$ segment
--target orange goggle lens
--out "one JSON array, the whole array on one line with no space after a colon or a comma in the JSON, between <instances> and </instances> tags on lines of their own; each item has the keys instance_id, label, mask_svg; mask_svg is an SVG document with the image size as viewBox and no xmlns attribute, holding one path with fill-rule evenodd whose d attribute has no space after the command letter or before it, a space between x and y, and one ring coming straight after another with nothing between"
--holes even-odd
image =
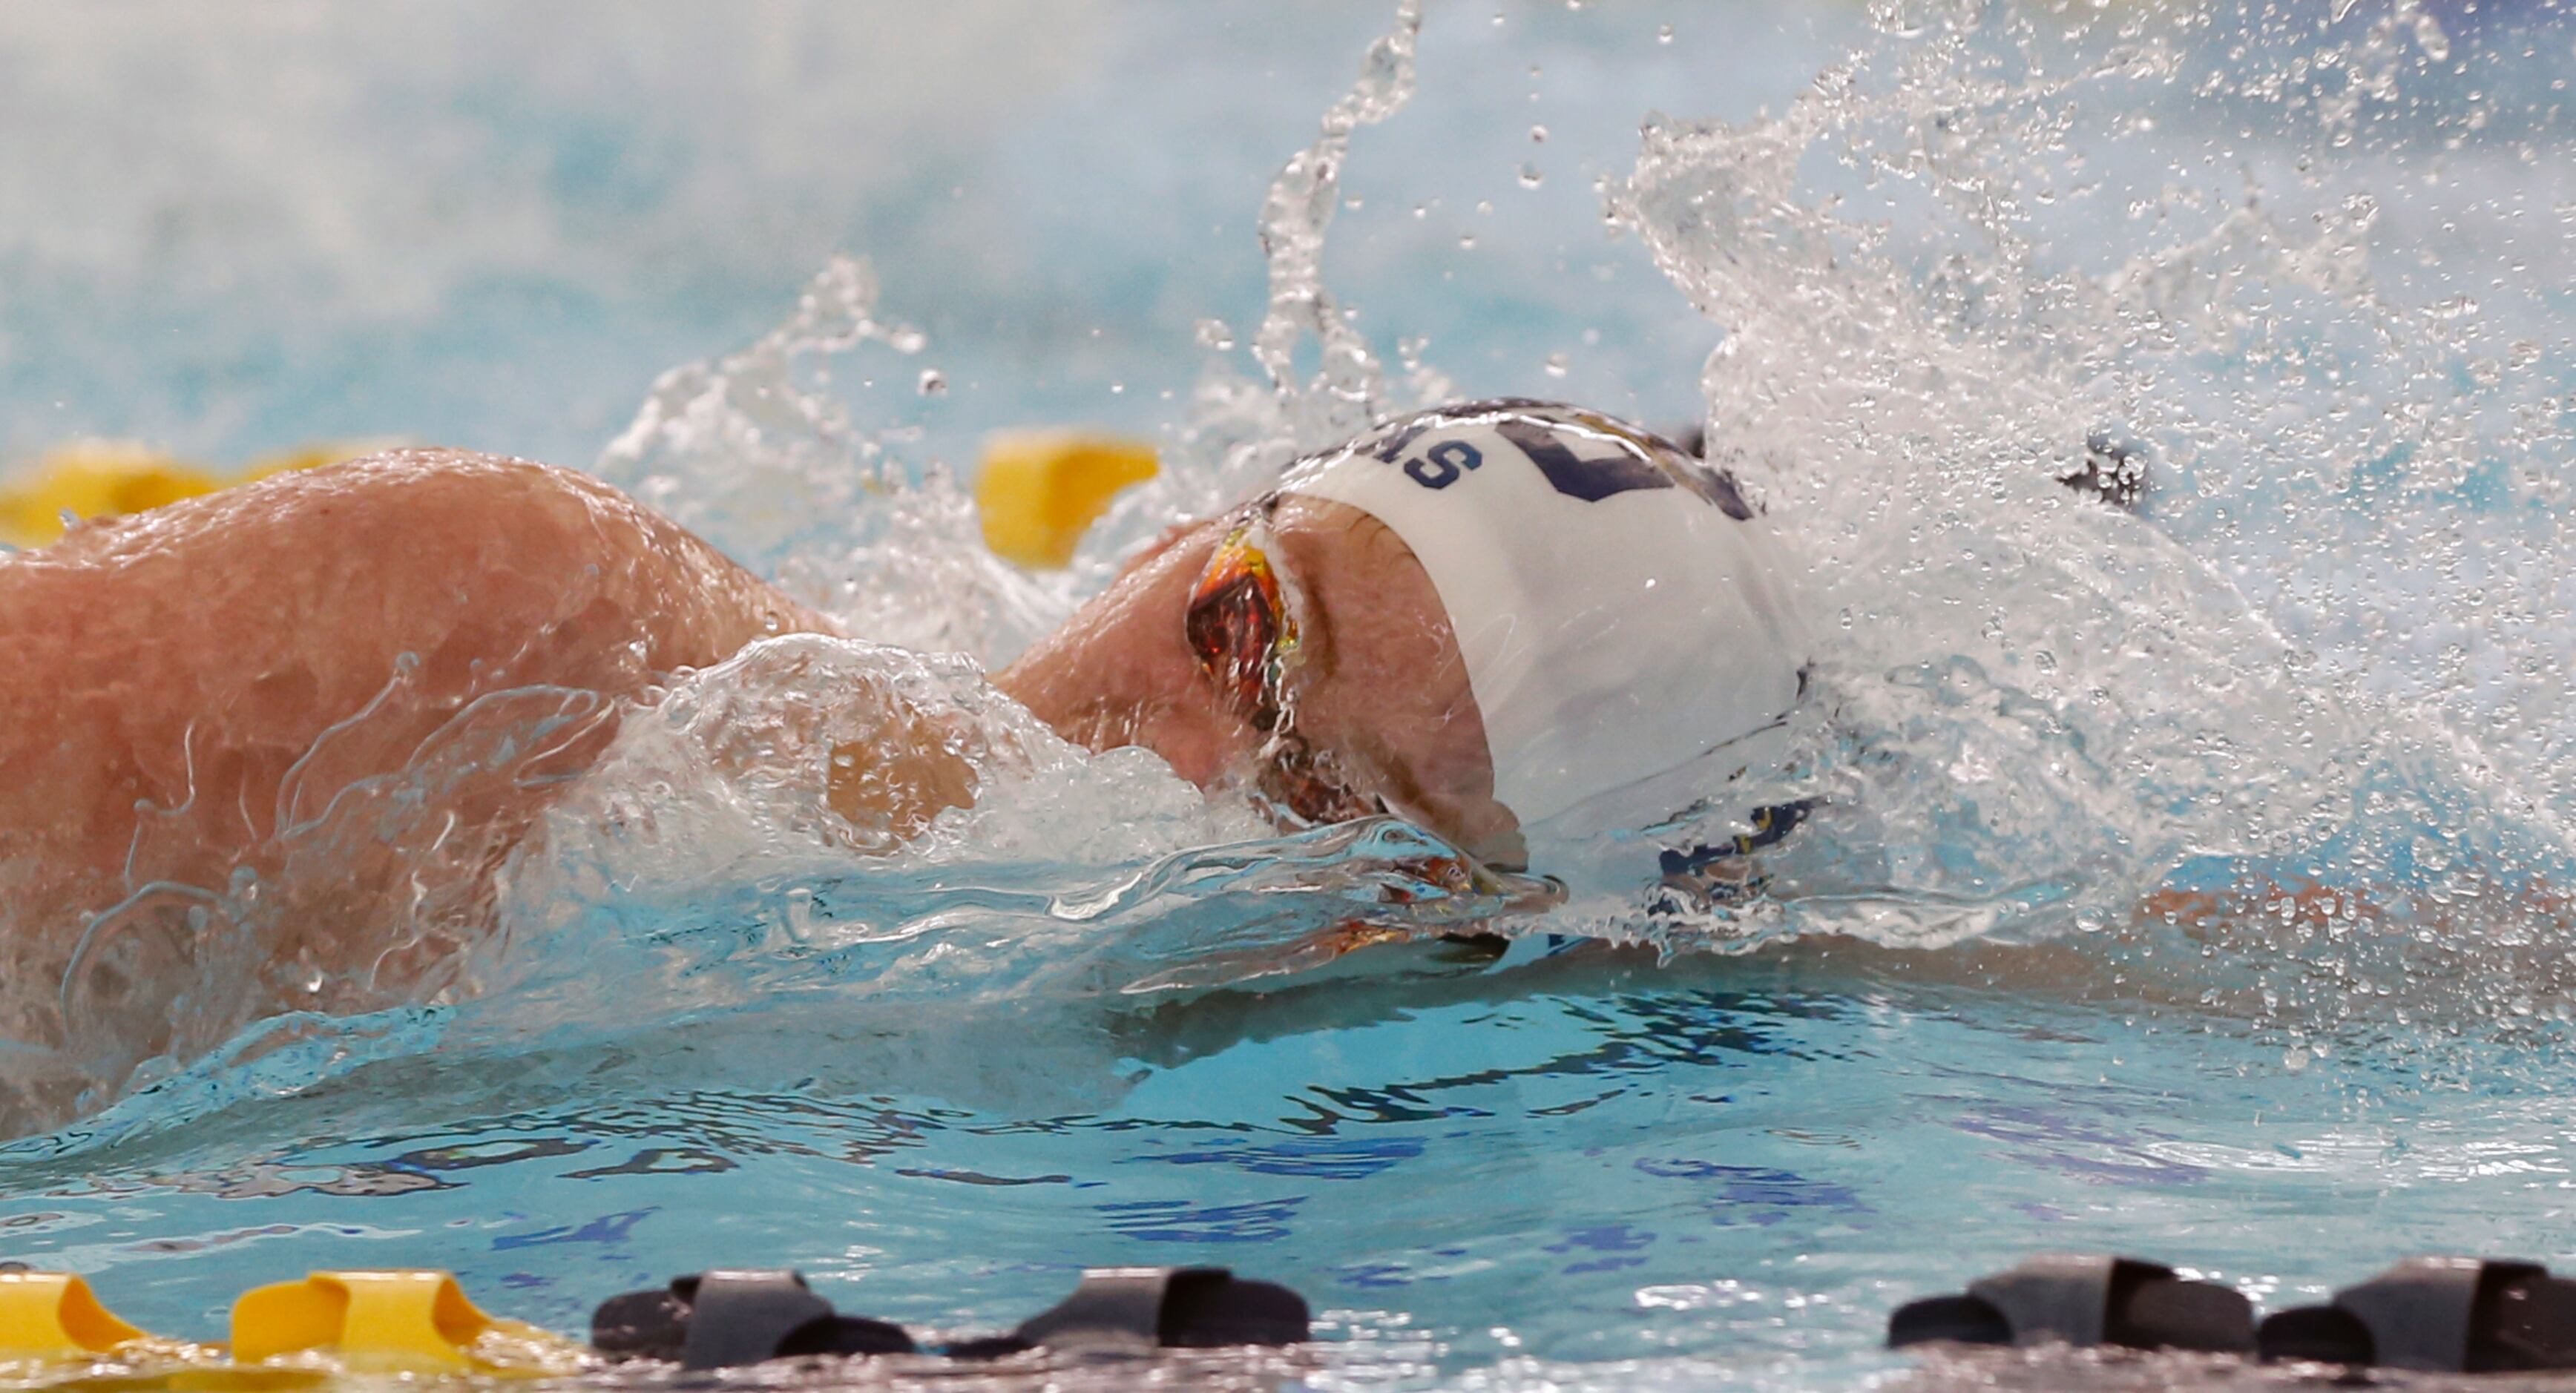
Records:
<instances>
[{"instance_id":1,"label":"orange goggle lens","mask_svg":"<svg viewBox=\"0 0 2576 1393\"><path fill-rule=\"evenodd\" d=\"M1260 800L1310 825L1337 822L1379 811L1375 802L1353 792L1335 776L1331 763L1290 730L1281 684L1299 645L1298 608L1291 583L1270 557L1274 544L1257 508L1221 541L1192 592L1185 616L1186 639L1204 672L1238 716L1271 739L1254 786Z\"/></svg>"},{"instance_id":2,"label":"orange goggle lens","mask_svg":"<svg viewBox=\"0 0 2576 1393\"><path fill-rule=\"evenodd\" d=\"M1242 718L1267 734L1278 729L1282 714L1278 683L1298 637L1282 578L1261 543L1266 540L1255 523L1247 522L1233 529L1219 546L1192 592L1185 617L1186 637L1203 670Z\"/></svg>"}]
</instances>

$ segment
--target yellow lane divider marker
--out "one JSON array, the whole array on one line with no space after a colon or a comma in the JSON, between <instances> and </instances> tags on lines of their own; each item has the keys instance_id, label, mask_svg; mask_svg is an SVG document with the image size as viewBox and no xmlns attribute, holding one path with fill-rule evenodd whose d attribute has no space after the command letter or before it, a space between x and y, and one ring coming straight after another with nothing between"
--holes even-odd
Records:
<instances>
[{"instance_id":1,"label":"yellow lane divider marker","mask_svg":"<svg viewBox=\"0 0 2576 1393\"><path fill-rule=\"evenodd\" d=\"M337 1373L470 1374L504 1377L549 1377L577 1372L593 1358L585 1346L532 1325L488 1315L470 1301L450 1273L435 1270L315 1271L301 1280L262 1286L241 1294L232 1309L230 1349L155 1337L108 1311L77 1274L0 1270L0 1371L18 1365L89 1367L27 1385L0 1373L0 1385L110 1393L292 1393L318 1387Z\"/></svg>"},{"instance_id":2,"label":"yellow lane divider marker","mask_svg":"<svg viewBox=\"0 0 2576 1393\"><path fill-rule=\"evenodd\" d=\"M987 439L976 481L976 497L985 545L1001 557L1032 570L1068 565L1082 537L1120 490L1155 477L1160 465L1154 448L1141 442L1076 428L1001 432Z\"/></svg>"}]
</instances>

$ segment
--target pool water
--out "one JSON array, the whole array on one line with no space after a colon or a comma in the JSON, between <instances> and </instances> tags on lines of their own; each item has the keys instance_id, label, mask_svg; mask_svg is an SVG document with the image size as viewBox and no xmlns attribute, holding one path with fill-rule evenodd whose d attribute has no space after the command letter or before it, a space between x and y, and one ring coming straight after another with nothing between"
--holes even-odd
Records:
<instances>
[{"instance_id":1,"label":"pool water","mask_svg":"<svg viewBox=\"0 0 2576 1393\"><path fill-rule=\"evenodd\" d=\"M1080 1039L1052 1038L1043 1068L1078 1080L1069 1090L1008 1078L926 1095L889 1091L889 1052L982 1053L950 1070L1020 1064L1008 1020L889 1040L819 1001L582 1046L483 1058L430 1053L366 1066L323 1088L233 1109L108 1151L14 1164L11 1249L91 1272L132 1320L186 1334L218 1333L232 1287L312 1267L426 1263L452 1267L487 1307L579 1331L594 1301L708 1262L794 1264L844 1309L946 1330L1004 1328L1058 1297L1087 1263L1221 1264L1299 1287L1338 1341L1318 1362L1356 1378L1510 1365L1571 1384L1619 1385L1618 1360L1778 1385L1839 1385L1904 1362L1875 1348L1892 1304L2049 1248L2156 1254L2285 1305L2357 1277L2399 1250L2548 1254L2569 1171L2567 1105L2540 1084L2565 1065L2554 1048L2283 1050L2248 1026L1925 981L1901 961L1655 959L1636 952L1565 957L1503 972L1429 966L1364 985L1211 996L1134 1015Z\"/></svg>"},{"instance_id":2,"label":"pool water","mask_svg":"<svg viewBox=\"0 0 2576 1393\"><path fill-rule=\"evenodd\" d=\"M1882 6L1865 11L1434 7L1324 7L1296 24L1224 7L1106 8L1027 34L978 7L903 35L932 54L978 53L1060 119L969 114L930 59L920 87L789 109L822 151L858 129L916 148L715 174L728 138L791 118L744 94L759 79L841 90L718 23L692 62L639 47L605 69L475 45L468 19L291 31L295 51L361 68L406 44L421 60L374 119L552 153L549 180L432 170L562 234L553 254L459 234L392 287L334 268L331 237L283 238L214 288L105 261L53 280L10 270L9 400L215 453L364 428L582 459L834 613L868 642L784 639L672 684L500 875L499 928L425 996L333 1014L223 1015L236 965L202 961L175 1000L212 1053L132 1059L111 1001L84 1008L89 1095L0 1146L0 1255L81 1272L138 1324L210 1339L239 1289L319 1267L447 1266L486 1308L577 1332L599 1299L707 1266L795 1266L843 1309L949 1332L1008 1327L1103 1263L1219 1263L1305 1292L1325 1343L1288 1360L1195 1372L1288 1386L1657 1387L2228 1380L2206 1365L1918 1361L1879 1348L1889 1310L2040 1250L2131 1251L2294 1305L2418 1251L2576 1261L2568 1214L2570 776L2571 143L2561 107L2576 42L2557 5ZM1457 393L1568 396L1660 421L1694 418L1810 562L1816 686L1785 765L1681 827L1550 842L1568 900L1541 914L1419 882L1422 834L1388 822L1277 837L1132 752L1087 759L989 696L976 674L1047 628L1134 543L1380 413ZM1067 576L1030 579L982 554L955 472L986 425L1074 417L1156 432L1171 469L1110 517ZM818 754L889 692L957 705L989 739L983 803L888 851L818 815ZM1679 901L1648 883L1657 837L1716 838L1747 805L1820 800L1746 903ZM2059 487L2094 435L2125 441L2155 472L2137 516ZM16 44L149 70L202 32L65 30ZM821 9L780 12L803 51L866 63L867 39ZM1353 916L1412 938L1324 963L1302 945ZM231 887L196 902L257 943L266 901ZM65 266L69 239L23 233L0 266ZM283 326L265 300L298 283L326 322ZM286 861L322 876L339 827L322 821ZM107 330L212 319L187 349ZM750 204L782 210L732 243L710 231ZM651 82L685 92L662 125L633 109ZM694 268L664 302L629 293L667 265ZM808 243L839 218L871 265ZM455 749L503 749L509 726L455 731ZM1514 940L1502 956L1442 935L1469 926ZM536 84L505 112L486 66ZM233 235L188 224L180 265ZM266 191L326 211L328 188Z\"/></svg>"}]
</instances>

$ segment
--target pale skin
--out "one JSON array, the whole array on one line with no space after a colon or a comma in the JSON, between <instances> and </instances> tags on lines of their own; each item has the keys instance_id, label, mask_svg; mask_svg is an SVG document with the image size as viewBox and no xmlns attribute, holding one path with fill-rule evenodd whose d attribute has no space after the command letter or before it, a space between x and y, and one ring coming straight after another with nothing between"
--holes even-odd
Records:
<instances>
[{"instance_id":1,"label":"pale skin","mask_svg":"<svg viewBox=\"0 0 2576 1393\"><path fill-rule=\"evenodd\" d=\"M609 698L547 757L550 773L576 775L612 738L619 711L677 672L709 666L766 636L834 627L673 524L599 482L569 471L453 451L411 450L272 479L124 519L88 523L52 547L0 557L0 933L21 971L66 962L87 915L118 902L138 877L218 887L241 870L264 873L279 816L304 816L335 788L403 769L423 739L480 696L534 685L581 689ZM1494 802L1481 723L1437 593L1399 540L1371 519L1336 505L1295 501L1273 519L1285 565L1307 588L1310 630L1295 677L1296 726L1365 793L1382 795L1470 848L1517 848L1510 814ZM1206 788L1240 779L1262 742L1208 680L1185 642L1181 611L1225 524L1219 520L1174 529L1056 633L994 677L995 684L1070 739L1094 749L1142 745ZM840 813L909 831L975 796L972 769L938 739L938 713L924 713L882 748L838 750L829 798ZM333 969L386 965L365 935L369 905L418 889L415 870L391 856L348 868L298 951ZM502 845L532 825L561 781L519 781L482 789L454 811ZM151 865L135 865L140 809L192 809L184 843L149 842ZM325 754L296 767L328 732Z\"/></svg>"}]
</instances>

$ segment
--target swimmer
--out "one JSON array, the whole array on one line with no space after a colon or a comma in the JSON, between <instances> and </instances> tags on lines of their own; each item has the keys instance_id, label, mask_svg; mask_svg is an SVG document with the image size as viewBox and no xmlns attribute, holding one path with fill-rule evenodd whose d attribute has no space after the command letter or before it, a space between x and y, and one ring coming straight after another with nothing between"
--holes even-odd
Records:
<instances>
[{"instance_id":1,"label":"swimmer","mask_svg":"<svg viewBox=\"0 0 2576 1393\"><path fill-rule=\"evenodd\" d=\"M1286 827L1394 811L1500 869L1530 865L1533 831L1685 768L1718 778L1753 767L1799 697L1805 652L1788 597L1795 574L1730 479L1657 436L1590 411L1501 400L1415 413L1289 467L1276 488L1224 516L1172 528L1058 630L993 677L996 686L1069 739L1095 750L1143 745L1202 788L1246 794ZM51 547L0 557L0 944L15 968L60 971L84 920L148 878L204 886L261 873L280 820L404 767L422 741L479 697L539 685L600 694L598 718L565 726L542 779L514 777L461 798L452 816L500 847L534 824L547 795L606 748L618 711L679 670L710 666L760 638L833 626L633 500L586 475L448 450L406 450L291 475L77 529ZM973 769L942 740L939 712L913 712L872 748L836 751L830 803L908 834L975 796ZM416 868L391 855L348 868L288 953L320 971L385 970L385 945L365 942L370 906L423 891ZM129 864L142 809L197 809L195 840L144 868Z\"/></svg>"}]
</instances>

